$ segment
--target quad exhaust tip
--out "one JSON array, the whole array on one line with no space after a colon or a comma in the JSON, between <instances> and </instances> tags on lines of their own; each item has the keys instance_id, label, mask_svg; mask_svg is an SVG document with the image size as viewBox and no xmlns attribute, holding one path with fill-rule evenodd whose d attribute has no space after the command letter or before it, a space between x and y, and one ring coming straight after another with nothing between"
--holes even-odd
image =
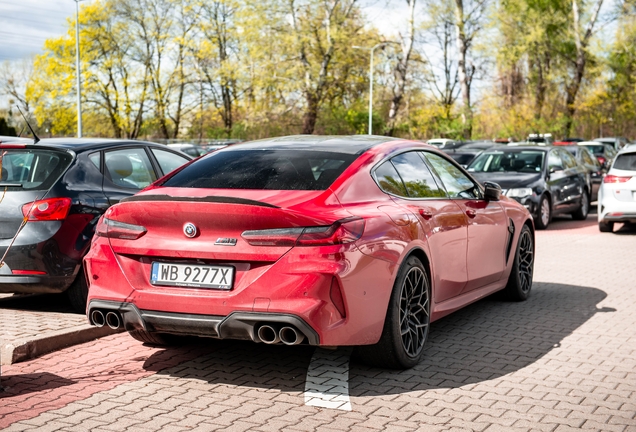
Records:
<instances>
[{"instance_id":1,"label":"quad exhaust tip","mask_svg":"<svg viewBox=\"0 0 636 432\"><path fill-rule=\"evenodd\" d=\"M259 339L263 342L267 344L274 344L280 342L280 338L277 329L272 326L268 325L261 325L258 329L257 334Z\"/></svg>"},{"instance_id":2,"label":"quad exhaust tip","mask_svg":"<svg viewBox=\"0 0 636 432\"><path fill-rule=\"evenodd\" d=\"M107 324L110 328L115 330L120 328L121 325L121 321L118 314L115 312L109 311L106 315L105 320Z\"/></svg>"},{"instance_id":3,"label":"quad exhaust tip","mask_svg":"<svg viewBox=\"0 0 636 432\"><path fill-rule=\"evenodd\" d=\"M286 326L280 329L279 333L279 337L282 342L287 345L297 345L303 342L305 338L305 335L292 327Z\"/></svg>"},{"instance_id":4,"label":"quad exhaust tip","mask_svg":"<svg viewBox=\"0 0 636 432\"><path fill-rule=\"evenodd\" d=\"M91 313L91 320L93 324L97 327L103 327L106 323L104 315L100 310L93 310Z\"/></svg>"}]
</instances>

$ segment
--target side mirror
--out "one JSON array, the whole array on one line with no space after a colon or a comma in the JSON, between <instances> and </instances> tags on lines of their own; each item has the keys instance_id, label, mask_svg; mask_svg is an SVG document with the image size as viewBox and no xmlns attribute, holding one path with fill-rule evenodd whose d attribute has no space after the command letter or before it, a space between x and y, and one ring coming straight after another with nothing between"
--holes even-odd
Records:
<instances>
[{"instance_id":1,"label":"side mirror","mask_svg":"<svg viewBox=\"0 0 636 432\"><path fill-rule=\"evenodd\" d=\"M551 168L550 166L549 173L551 174L559 171L563 171L563 169L562 167L552 166Z\"/></svg>"},{"instance_id":2,"label":"side mirror","mask_svg":"<svg viewBox=\"0 0 636 432\"><path fill-rule=\"evenodd\" d=\"M487 181L483 183L484 187L484 196L485 200L490 201L499 201L501 196L502 190L499 184L492 182Z\"/></svg>"}]
</instances>

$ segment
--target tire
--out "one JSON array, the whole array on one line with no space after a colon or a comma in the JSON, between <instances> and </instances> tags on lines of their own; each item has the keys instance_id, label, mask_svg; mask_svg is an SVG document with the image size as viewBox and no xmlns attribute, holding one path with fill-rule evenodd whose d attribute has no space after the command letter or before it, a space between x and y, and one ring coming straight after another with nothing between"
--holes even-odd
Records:
<instances>
[{"instance_id":1,"label":"tire","mask_svg":"<svg viewBox=\"0 0 636 432\"><path fill-rule=\"evenodd\" d=\"M545 195L543 195L540 200L539 204L538 215L539 216L535 222L536 228L542 230L547 228L551 220L552 215L550 203L548 197Z\"/></svg>"},{"instance_id":2,"label":"tire","mask_svg":"<svg viewBox=\"0 0 636 432\"><path fill-rule=\"evenodd\" d=\"M67 297L73 310L77 313L86 314L88 288L83 266L81 266L76 279L66 291Z\"/></svg>"},{"instance_id":3,"label":"tire","mask_svg":"<svg viewBox=\"0 0 636 432\"><path fill-rule=\"evenodd\" d=\"M362 346L357 348L356 355L359 359L371 365L391 369L407 369L417 365L423 356L425 343L428 336L430 320L430 291L427 272L419 259L412 256L407 259L400 269L392 291L382 334L378 343L374 345Z\"/></svg>"},{"instance_id":4,"label":"tire","mask_svg":"<svg viewBox=\"0 0 636 432\"><path fill-rule=\"evenodd\" d=\"M177 338L171 335L160 333L148 332L144 330L128 330L129 335L138 341L142 342L146 344L158 346L166 346L173 345L177 342Z\"/></svg>"},{"instance_id":5,"label":"tire","mask_svg":"<svg viewBox=\"0 0 636 432\"><path fill-rule=\"evenodd\" d=\"M532 285L534 261L534 240L530 228L525 224L519 236L513 264L507 284L503 291L504 296L507 300L516 301L524 301L529 297Z\"/></svg>"},{"instance_id":6,"label":"tire","mask_svg":"<svg viewBox=\"0 0 636 432\"><path fill-rule=\"evenodd\" d=\"M590 206L590 202L588 194L584 191L581 197L581 205L577 211L573 212L572 216L574 220L585 220L588 215Z\"/></svg>"},{"instance_id":7,"label":"tire","mask_svg":"<svg viewBox=\"0 0 636 432\"><path fill-rule=\"evenodd\" d=\"M600 232L609 232L609 233L613 232L614 224L614 222L599 222L599 228Z\"/></svg>"}]
</instances>

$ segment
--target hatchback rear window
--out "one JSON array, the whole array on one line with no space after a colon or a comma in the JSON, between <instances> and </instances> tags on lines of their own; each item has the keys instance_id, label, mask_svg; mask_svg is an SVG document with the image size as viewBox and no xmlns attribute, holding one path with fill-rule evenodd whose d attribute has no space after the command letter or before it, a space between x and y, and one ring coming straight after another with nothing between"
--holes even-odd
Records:
<instances>
[{"instance_id":1,"label":"hatchback rear window","mask_svg":"<svg viewBox=\"0 0 636 432\"><path fill-rule=\"evenodd\" d=\"M10 149L4 150L0 149L0 188L6 188L9 190L48 190L53 184L66 170L73 159L71 155L65 152L46 149Z\"/></svg>"},{"instance_id":2,"label":"hatchback rear window","mask_svg":"<svg viewBox=\"0 0 636 432\"><path fill-rule=\"evenodd\" d=\"M192 163L163 183L167 187L210 188L277 190L326 190L341 173L349 166L356 156L331 152L300 150L253 150L240 150L218 151Z\"/></svg>"},{"instance_id":3,"label":"hatchback rear window","mask_svg":"<svg viewBox=\"0 0 636 432\"><path fill-rule=\"evenodd\" d=\"M628 153L624 154L618 155L614 163L613 167L614 169L627 170L636 171L636 153Z\"/></svg>"}]
</instances>

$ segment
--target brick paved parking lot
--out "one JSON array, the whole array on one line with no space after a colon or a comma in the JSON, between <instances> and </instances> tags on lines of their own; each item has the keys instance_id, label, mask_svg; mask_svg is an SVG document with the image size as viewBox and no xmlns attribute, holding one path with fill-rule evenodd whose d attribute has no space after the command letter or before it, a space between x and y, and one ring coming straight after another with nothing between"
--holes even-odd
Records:
<instances>
[{"instance_id":1,"label":"brick paved parking lot","mask_svg":"<svg viewBox=\"0 0 636 432\"><path fill-rule=\"evenodd\" d=\"M585 430L636 432L636 229L625 227L615 234L600 234L593 214L587 221L555 220L549 230L537 233L537 260L532 297L525 303L508 303L489 297L433 324L425 360L414 369L398 372L371 368L353 359L349 362L349 349L317 350L307 347L267 346L241 342L206 340L185 341L182 346L166 349L146 347L122 333L3 368L0 398L0 427L10 431L84 431L287 430L361 431L365 430L550 431Z\"/></svg>"}]
</instances>

